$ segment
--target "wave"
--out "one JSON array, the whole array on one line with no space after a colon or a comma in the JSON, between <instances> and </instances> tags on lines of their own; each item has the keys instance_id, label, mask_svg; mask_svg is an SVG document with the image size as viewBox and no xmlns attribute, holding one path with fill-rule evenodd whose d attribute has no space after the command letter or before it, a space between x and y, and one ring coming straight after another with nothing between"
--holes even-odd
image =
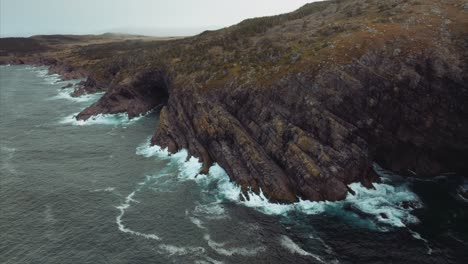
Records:
<instances>
[{"instance_id":1,"label":"wave","mask_svg":"<svg viewBox=\"0 0 468 264\"><path fill-rule=\"evenodd\" d=\"M69 124L78 126L101 125L115 125L113 126L122 125L128 125L136 122L146 116L141 114L141 116L130 119L127 113L111 114L100 114L92 117L87 120L77 120L76 117L79 113L75 113L64 118L59 122L62 124Z\"/></svg>"},{"instance_id":2,"label":"wave","mask_svg":"<svg viewBox=\"0 0 468 264\"><path fill-rule=\"evenodd\" d=\"M241 187L231 181L227 174L221 166L214 164L209 170L208 175L199 174L202 165L198 159L193 157L189 158L187 150L182 150L174 154L169 154L168 150L157 146L151 146L149 140L137 148L136 154L146 157L156 156L161 159L167 159L178 168L177 178L181 181L193 180L203 187L213 184L217 186L214 196L217 202L230 201L252 208L269 215L279 215L288 216L291 212L309 215L318 215L326 212L340 216L345 219L357 220L355 222L364 222L367 227L376 229L380 231L387 231L394 227L404 227L409 224L415 224L419 222L418 218L411 213L414 209L422 207L422 203L417 195L413 193L405 183L399 183L391 185L391 178L383 178L383 183L374 184L375 189L368 189L358 182L348 185L356 194L349 194L345 200L336 202L323 201L317 202L301 200L297 203L289 204L272 203L260 190L259 194L249 191L246 196L242 191Z\"/></svg>"},{"instance_id":3,"label":"wave","mask_svg":"<svg viewBox=\"0 0 468 264\"><path fill-rule=\"evenodd\" d=\"M42 76L44 79L46 84L57 84L57 83L62 81L62 79L61 75L57 74L49 74L47 73L46 75Z\"/></svg>"},{"instance_id":4,"label":"wave","mask_svg":"<svg viewBox=\"0 0 468 264\"><path fill-rule=\"evenodd\" d=\"M198 203L195 207L193 214L197 216L202 216L206 219L211 220L215 220L228 219L229 217L226 213L225 209L217 202L213 202L213 203L202 204Z\"/></svg>"}]
</instances>

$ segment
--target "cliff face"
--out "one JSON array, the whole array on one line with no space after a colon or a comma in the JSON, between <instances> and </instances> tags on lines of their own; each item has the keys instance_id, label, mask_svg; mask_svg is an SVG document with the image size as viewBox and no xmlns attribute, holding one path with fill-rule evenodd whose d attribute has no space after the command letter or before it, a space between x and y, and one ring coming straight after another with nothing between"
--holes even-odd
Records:
<instances>
[{"instance_id":1,"label":"cliff face","mask_svg":"<svg viewBox=\"0 0 468 264\"><path fill-rule=\"evenodd\" d=\"M80 113L76 118L80 120L86 120L92 116L98 114L104 114L127 113L130 119L150 111L156 107L165 103L168 96L168 88L170 85L170 79L164 71L158 70L148 71L138 73L134 77L126 79L117 84L113 84L103 97L97 102ZM88 93L90 89L94 89L97 85L94 80L89 78L83 87Z\"/></svg>"},{"instance_id":2,"label":"cliff face","mask_svg":"<svg viewBox=\"0 0 468 264\"><path fill-rule=\"evenodd\" d=\"M305 57L301 52L291 55L288 69L281 75L273 66L259 76L257 68L245 74L257 75L256 79L226 78L230 81L212 82L199 88L182 83L172 88L168 105L161 111L161 120L152 142L168 149L172 152L185 147L203 160L206 168L215 160L227 171L231 178L245 188L251 188L257 192L261 189L271 199L290 202L300 198L315 200L344 200L348 191L346 184L359 181L368 186L376 179L371 170L371 163L376 161L385 167L404 175L432 176L450 172L467 173L468 143L468 76L466 46L466 26L461 34L444 15L465 12L459 2L435 1L426 6L413 7L406 1L394 1L388 5L389 14L400 12L404 15L390 15L390 19L400 20L400 23L362 25L350 19L344 24L318 28L310 35L312 39L318 32L329 30L331 35L349 28L351 32L334 37L327 43L328 49L320 59ZM343 10L344 16L371 16L375 1L366 6L357 1L339 1L329 4L321 12L300 19L300 24L313 23L320 18L327 20L327 14L332 14L334 20L340 21L338 10ZM288 32L292 41L307 41L307 34L297 36L293 30ZM467 13L457 17L458 26L467 25ZM428 11L436 16L427 15L418 22L414 21L416 14ZM282 41L273 37L272 28L263 35L272 35L272 41ZM422 26L423 21L435 24L428 27ZM256 47L261 50L261 40ZM274 60L275 53L268 54Z\"/></svg>"},{"instance_id":3,"label":"cliff face","mask_svg":"<svg viewBox=\"0 0 468 264\"><path fill-rule=\"evenodd\" d=\"M219 163L244 190L263 191L269 199L291 203L299 198L314 200L340 200L347 196L349 182L360 182L369 187L378 179L371 169L373 161L402 175L432 176L451 172L468 173L468 67L468 11L464 2L456 0L402 1L379 1L337 0L309 4L290 14L247 20L232 27L170 42L100 45L78 48L63 60L77 69L84 69L92 74L83 92L94 92L96 87L107 92L98 102L83 111L77 118L86 119L95 114L127 112L132 118L163 104L159 125L151 141L174 152L184 148L204 162L203 173L215 162Z\"/></svg>"},{"instance_id":4,"label":"cliff face","mask_svg":"<svg viewBox=\"0 0 468 264\"><path fill-rule=\"evenodd\" d=\"M236 182L258 192L260 188L273 199L283 201L293 201L298 197L315 200L337 200L346 198L346 185L359 180L368 186L375 179L371 170L371 162L376 161L385 167L402 174L416 174L422 176L432 176L447 172L467 172L468 143L467 76L459 61L450 54L441 54L436 51L428 51L420 57L401 59L390 54L372 52L364 55L357 61L333 69L327 68L313 75L302 73L286 76L267 89L240 86L235 83L223 88L192 94L189 98L185 89L173 89L168 104L161 112L161 121L152 142L173 151L184 148L204 160L207 166L213 161L218 162Z\"/></svg>"}]
</instances>

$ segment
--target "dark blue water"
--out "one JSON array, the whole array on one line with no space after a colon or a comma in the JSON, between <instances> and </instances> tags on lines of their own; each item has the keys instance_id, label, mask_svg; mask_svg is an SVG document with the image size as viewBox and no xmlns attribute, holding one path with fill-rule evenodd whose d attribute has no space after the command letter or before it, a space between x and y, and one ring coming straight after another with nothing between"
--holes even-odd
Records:
<instances>
[{"instance_id":1,"label":"dark blue water","mask_svg":"<svg viewBox=\"0 0 468 264\"><path fill-rule=\"evenodd\" d=\"M383 184L376 185L376 190L368 190L356 184L351 187L357 191L357 196L349 195L345 201L334 203L301 202L294 205L278 205L269 203L262 195L252 195L251 201L242 201L238 187L232 184L220 166L212 167L208 176L196 176L201 164L195 159L189 159L184 151L171 156L156 147L150 147L148 141L158 124L157 112L135 120L128 120L125 115L97 117L87 122L75 122L72 116L98 99L100 95L71 98L68 90L60 90L66 82L58 82L58 76L47 76L46 69L24 66L0 67L0 140L1 154L0 173L0 263L301 263L468 263L468 206L457 194L456 189L465 182L461 177L441 177L429 181L405 180L392 176L385 176Z\"/></svg>"}]
</instances>

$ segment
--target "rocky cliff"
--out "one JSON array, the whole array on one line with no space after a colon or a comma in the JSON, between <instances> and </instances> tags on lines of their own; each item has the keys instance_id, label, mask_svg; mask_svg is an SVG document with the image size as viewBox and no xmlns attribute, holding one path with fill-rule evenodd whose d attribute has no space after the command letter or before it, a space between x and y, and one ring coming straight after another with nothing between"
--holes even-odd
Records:
<instances>
[{"instance_id":1,"label":"rocky cliff","mask_svg":"<svg viewBox=\"0 0 468 264\"><path fill-rule=\"evenodd\" d=\"M373 161L402 175L432 176L447 173L463 173L468 172L468 59L468 6L461 0L405 1L401 0L381 1L336 0L309 4L292 13L271 17L252 19L219 31L205 32L198 36L162 43L118 45L119 56L109 56L116 46L97 45L78 49L73 53L75 60L94 62L79 66L92 73L94 81L102 83L106 94L98 102L82 112L77 118L86 119L95 114L126 112L133 117L162 105L159 125L151 142L174 152L184 148L203 161L205 173L213 162L219 163L244 190L263 191L269 199L284 202L294 202L300 198L314 200L338 200L346 198L349 183L360 182L371 188L373 182L378 180L372 169Z\"/></svg>"}]
</instances>

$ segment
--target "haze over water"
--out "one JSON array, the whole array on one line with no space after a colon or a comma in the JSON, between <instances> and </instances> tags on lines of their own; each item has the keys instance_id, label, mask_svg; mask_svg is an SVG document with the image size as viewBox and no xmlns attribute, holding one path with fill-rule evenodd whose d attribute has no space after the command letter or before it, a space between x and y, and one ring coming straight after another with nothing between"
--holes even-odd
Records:
<instances>
[{"instance_id":1,"label":"haze over water","mask_svg":"<svg viewBox=\"0 0 468 264\"><path fill-rule=\"evenodd\" d=\"M410 263L467 263L468 223L467 203L457 197L455 190L460 182L451 182L444 178L433 181L404 181L397 177L385 177L385 184L376 185L376 190L367 190L356 184L351 187L357 191L357 196L349 195L346 201L334 203L315 203L303 201L294 205L280 205L268 203L262 195L251 195L249 202L242 199L238 187L232 184L219 166L213 166L207 176L196 176L201 165L183 151L171 156L158 148L149 146L148 140L157 126L157 112L130 122L125 115L101 116L87 122L75 122L72 116L98 99L100 95L90 95L79 98L69 97L70 90L60 90L68 82L59 82L59 76L49 76L46 69L26 66L0 67L0 146L1 150L0 205L0 263L375 263L379 262Z\"/></svg>"}]
</instances>

